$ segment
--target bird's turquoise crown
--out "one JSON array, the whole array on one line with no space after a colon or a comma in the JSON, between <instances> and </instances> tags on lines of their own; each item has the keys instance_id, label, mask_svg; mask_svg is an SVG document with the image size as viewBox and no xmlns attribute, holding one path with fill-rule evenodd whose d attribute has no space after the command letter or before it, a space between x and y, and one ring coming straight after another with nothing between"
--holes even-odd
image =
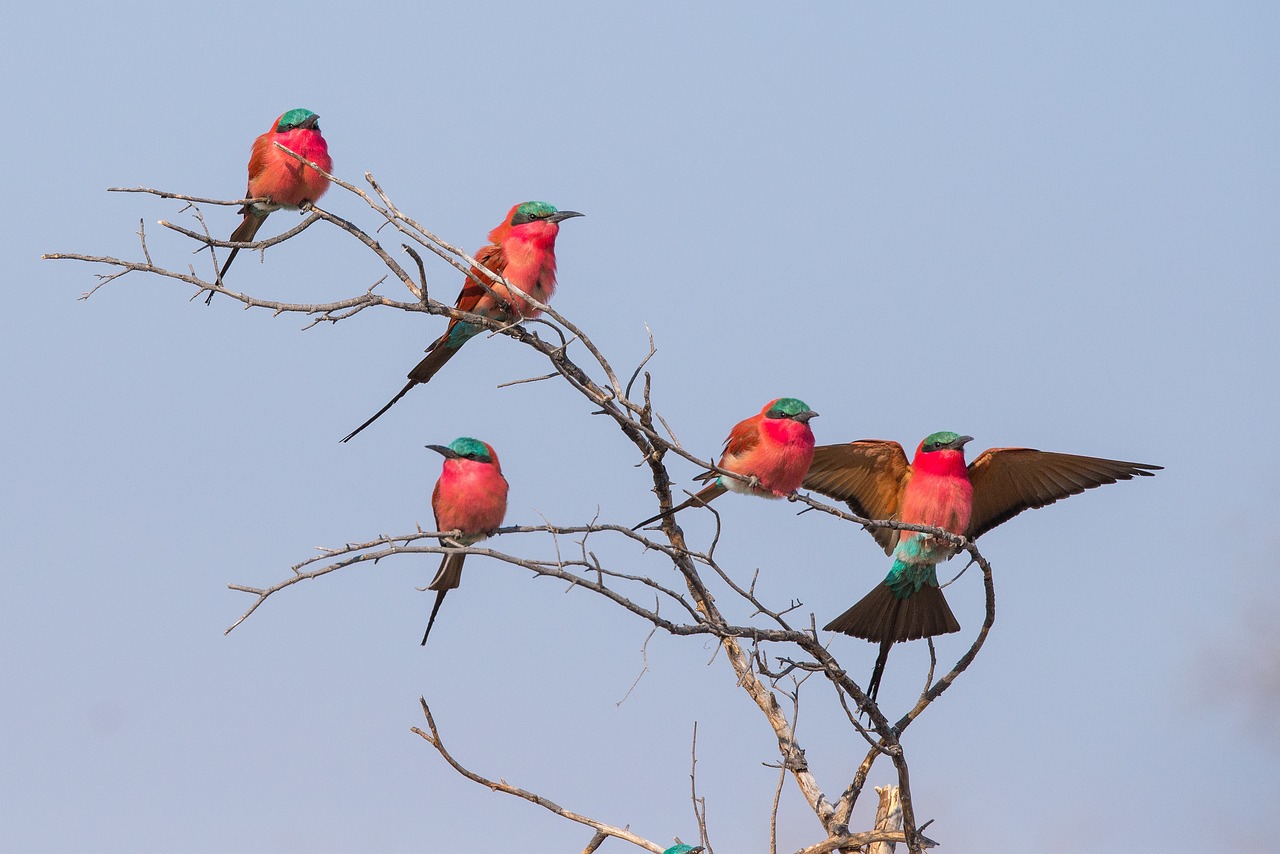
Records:
<instances>
[{"instance_id":1,"label":"bird's turquoise crown","mask_svg":"<svg viewBox=\"0 0 1280 854\"><path fill-rule=\"evenodd\" d=\"M804 412L810 411L808 406L802 401L797 398L781 398L775 401L766 414L767 418L792 418Z\"/></svg>"},{"instance_id":2,"label":"bird's turquoise crown","mask_svg":"<svg viewBox=\"0 0 1280 854\"><path fill-rule=\"evenodd\" d=\"M964 439L967 441L972 437L966 437L954 432L948 431L940 431L929 435L924 440L922 448L925 453L932 452L947 448L955 448L960 439Z\"/></svg>"},{"instance_id":3,"label":"bird's turquoise crown","mask_svg":"<svg viewBox=\"0 0 1280 854\"><path fill-rule=\"evenodd\" d=\"M529 201L519 205L512 217L512 225L518 225L540 219L546 219L557 213L558 209L549 203L541 201Z\"/></svg>"},{"instance_id":4,"label":"bird's turquoise crown","mask_svg":"<svg viewBox=\"0 0 1280 854\"><path fill-rule=\"evenodd\" d=\"M470 437L459 437L449 444L448 448L462 457L482 462L491 462L492 458L488 449L484 442Z\"/></svg>"},{"instance_id":5,"label":"bird's turquoise crown","mask_svg":"<svg viewBox=\"0 0 1280 854\"><path fill-rule=\"evenodd\" d=\"M295 108L284 113L279 120L277 128L277 132L285 132L296 128L300 126L310 119L317 115L313 112L304 108Z\"/></svg>"}]
</instances>

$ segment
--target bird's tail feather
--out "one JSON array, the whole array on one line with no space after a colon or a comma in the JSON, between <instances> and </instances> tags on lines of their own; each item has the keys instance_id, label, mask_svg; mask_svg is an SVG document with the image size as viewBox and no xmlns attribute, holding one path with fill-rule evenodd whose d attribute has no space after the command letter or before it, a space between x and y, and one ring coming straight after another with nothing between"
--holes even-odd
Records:
<instances>
[{"instance_id":1,"label":"bird's tail feather","mask_svg":"<svg viewBox=\"0 0 1280 854\"><path fill-rule=\"evenodd\" d=\"M823 630L834 631L880 643L880 648L866 692L872 701L876 699L890 649L894 642L911 640L959 631L960 627L940 588L927 584L904 598L898 598L886 582L882 582L859 602L825 626Z\"/></svg>"},{"instance_id":2,"label":"bird's tail feather","mask_svg":"<svg viewBox=\"0 0 1280 854\"><path fill-rule=\"evenodd\" d=\"M437 614L448 591L447 589L441 589L438 593L430 615L429 620L420 645L425 646Z\"/></svg>"},{"instance_id":3,"label":"bird's tail feather","mask_svg":"<svg viewBox=\"0 0 1280 854\"><path fill-rule=\"evenodd\" d=\"M440 591L459 588L461 577L461 571L466 555L465 553L453 553L445 555L436 575L430 583L427 589Z\"/></svg>"},{"instance_id":4,"label":"bird's tail feather","mask_svg":"<svg viewBox=\"0 0 1280 854\"><path fill-rule=\"evenodd\" d=\"M426 357L415 366L408 374L409 382L386 404L370 418L341 440L344 443L352 439L380 417L404 396L413 386L428 382L457 351L458 347L447 347L448 332L429 347Z\"/></svg>"},{"instance_id":5,"label":"bird's tail feather","mask_svg":"<svg viewBox=\"0 0 1280 854\"><path fill-rule=\"evenodd\" d=\"M380 417L396 403L412 388L419 383L415 381L411 380L386 404L372 416L340 441L344 443L353 438L365 429Z\"/></svg>"},{"instance_id":6,"label":"bird's tail feather","mask_svg":"<svg viewBox=\"0 0 1280 854\"><path fill-rule=\"evenodd\" d=\"M438 591L421 643L424 647L444 598L448 591L458 587L460 583L462 567L466 554L447 554L444 558L436 575L429 585L427 589Z\"/></svg>"},{"instance_id":7,"label":"bird's tail feather","mask_svg":"<svg viewBox=\"0 0 1280 854\"><path fill-rule=\"evenodd\" d=\"M905 598L898 598L886 583L882 582L861 600L825 626L823 630L834 631L880 643L911 640L959 631L960 627L940 589L927 584Z\"/></svg>"},{"instance_id":8,"label":"bird's tail feather","mask_svg":"<svg viewBox=\"0 0 1280 854\"><path fill-rule=\"evenodd\" d=\"M876 702L879 687L884 671L892 641L882 641L880 645L879 651L867 689L867 694L872 702Z\"/></svg>"},{"instance_id":9,"label":"bird's tail feather","mask_svg":"<svg viewBox=\"0 0 1280 854\"><path fill-rule=\"evenodd\" d=\"M449 347L447 341L449 333L447 330L446 334L436 341L429 349L426 356L409 372L408 378L415 383L426 383L459 351L460 345Z\"/></svg>"},{"instance_id":10,"label":"bird's tail feather","mask_svg":"<svg viewBox=\"0 0 1280 854\"><path fill-rule=\"evenodd\" d=\"M233 232L229 238L229 242L252 242L267 215L258 215L249 210L244 210L244 217L242 221ZM218 275L220 281L225 276L238 252L239 248L232 248ZM211 291L206 299L206 306L210 303L215 292Z\"/></svg>"},{"instance_id":11,"label":"bird's tail feather","mask_svg":"<svg viewBox=\"0 0 1280 854\"><path fill-rule=\"evenodd\" d=\"M663 519L691 506L704 506L728 490L716 480L678 506L649 518L634 526L631 530L637 530L654 522Z\"/></svg>"}]
</instances>

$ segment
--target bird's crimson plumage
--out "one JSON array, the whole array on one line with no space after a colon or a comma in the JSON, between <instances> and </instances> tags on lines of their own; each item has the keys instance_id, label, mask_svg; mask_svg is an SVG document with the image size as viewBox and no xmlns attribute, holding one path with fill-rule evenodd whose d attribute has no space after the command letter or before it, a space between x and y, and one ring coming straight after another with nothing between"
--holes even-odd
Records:
<instances>
[{"instance_id":1,"label":"bird's crimson plumage","mask_svg":"<svg viewBox=\"0 0 1280 854\"><path fill-rule=\"evenodd\" d=\"M462 535L453 538L464 545L471 545L484 539L501 526L507 507L508 484L502 473L497 455L487 443L468 437L460 437L448 446L427 446L445 456L442 472L433 490L432 505L437 531L460 531ZM422 642L424 646L446 592L459 586L465 553L445 554L436 575L427 588L438 592Z\"/></svg>"},{"instance_id":2,"label":"bird's crimson plumage","mask_svg":"<svg viewBox=\"0 0 1280 854\"><path fill-rule=\"evenodd\" d=\"M246 198L268 198L271 205L282 208L298 208L305 202L315 202L328 191L330 181L323 175L275 146L279 144L314 164L325 172L331 172L332 163L327 144L318 125L318 116L312 113L295 123L285 121L292 111L279 116L270 130L255 139L248 165L249 178Z\"/></svg>"},{"instance_id":3,"label":"bird's crimson plumage","mask_svg":"<svg viewBox=\"0 0 1280 854\"><path fill-rule=\"evenodd\" d=\"M724 470L756 478L758 485L722 476L714 471L705 472L697 478L710 483L682 504L635 525L639 528L691 506L702 506L727 491L750 494L768 498L783 498L799 488L811 464L815 440L807 421L818 415L796 398L778 398L765 405L759 413L736 424L729 433L719 465Z\"/></svg>"},{"instance_id":4,"label":"bird's crimson plumage","mask_svg":"<svg viewBox=\"0 0 1280 854\"><path fill-rule=\"evenodd\" d=\"M329 182L324 175L276 147L277 142L327 172L331 172L332 164L327 145L320 131L317 114L300 108L281 113L268 131L254 140L248 165L248 183L245 198L266 200L243 206L239 211L243 216L242 221L229 238L230 242L251 243L270 212L284 208L296 209L304 204L318 200L328 190ZM219 279L225 276L239 249L232 248L219 274ZM212 299L212 291L205 303Z\"/></svg>"},{"instance_id":5,"label":"bird's crimson plumage","mask_svg":"<svg viewBox=\"0 0 1280 854\"><path fill-rule=\"evenodd\" d=\"M454 305L458 310L505 322L536 318L541 312L525 299L524 294L546 305L556 288L555 244L561 220L584 215L574 211L560 211L546 202L525 202L512 207L504 221L489 233L489 243L476 253L475 260L483 267L503 278L514 287L494 282L478 267L473 266ZM484 329L480 325L453 317L442 336L431 344L426 355L408 374L408 382L387 404L342 440L348 441L374 422L416 385L428 382L458 351L462 345Z\"/></svg>"},{"instance_id":6,"label":"bird's crimson plumage","mask_svg":"<svg viewBox=\"0 0 1280 854\"><path fill-rule=\"evenodd\" d=\"M901 445L891 441L871 440L817 447L804 486L847 503L855 514L874 520L892 520L935 527L972 539L1025 510L1040 507L1100 485L1152 474L1159 466L1018 448L988 449L966 468L962 448L972 438L942 431L925 438L910 465ZM869 530L895 562L887 578L860 601L824 627L882 645L867 692L874 700L891 644L956 631L960 628L937 583L936 564L953 556L954 547L927 534L879 528Z\"/></svg>"}]
</instances>

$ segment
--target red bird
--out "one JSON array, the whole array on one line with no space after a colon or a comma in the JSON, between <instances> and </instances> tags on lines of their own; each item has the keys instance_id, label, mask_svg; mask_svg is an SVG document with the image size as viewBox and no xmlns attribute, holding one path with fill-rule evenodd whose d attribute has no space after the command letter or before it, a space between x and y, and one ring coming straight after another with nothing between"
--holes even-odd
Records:
<instances>
[{"instance_id":1,"label":"red bird","mask_svg":"<svg viewBox=\"0 0 1280 854\"><path fill-rule=\"evenodd\" d=\"M711 482L684 503L635 525L637 529L691 506L703 506L727 491L750 494L772 499L785 497L799 488L812 459L814 451L814 436L807 422L818 414L796 398L780 398L767 403L760 413L736 424L726 440L724 452L718 464L721 469L756 478L757 486L709 471L698 476L698 480Z\"/></svg>"},{"instance_id":2,"label":"red bird","mask_svg":"<svg viewBox=\"0 0 1280 854\"><path fill-rule=\"evenodd\" d=\"M331 172L332 162L318 124L318 115L306 109L298 108L283 113L269 130L254 141L248 166L248 184L245 198L267 200L243 206L239 212L245 217L229 238L230 242L251 243L270 212L284 208L295 209L319 199L328 190L329 182L323 175L276 147L277 142L327 172ZM223 278L240 249L233 247L219 274L219 279ZM210 292L205 304L211 301L214 292Z\"/></svg>"},{"instance_id":3,"label":"red bird","mask_svg":"<svg viewBox=\"0 0 1280 854\"><path fill-rule=\"evenodd\" d=\"M468 437L460 437L447 446L433 445L425 446L445 456L442 472L432 493L432 506L438 531L445 532L456 530L462 533L454 539L464 545L471 545L484 539L501 526L507 507L508 484L502 473L496 453L487 443ZM451 553L444 556L437 573L427 588L438 592L422 642L424 646L447 591L459 587L465 553Z\"/></svg>"},{"instance_id":4,"label":"red bird","mask_svg":"<svg viewBox=\"0 0 1280 854\"><path fill-rule=\"evenodd\" d=\"M575 211L560 211L546 202L530 201L513 206L503 223L489 233L489 243L476 253L475 260L481 265L511 283L520 293L509 289L501 283L491 283L489 276L473 266L454 305L458 310L505 322L535 318L542 312L530 305L521 295L526 294L546 305L556 288L555 244L561 220L584 215ZM380 410L340 441L347 442L379 418L416 385L428 382L458 351L466 342L484 330L481 325L453 318L442 336L430 345L426 356L408 373L408 383ZM490 287L483 288L476 279Z\"/></svg>"},{"instance_id":5,"label":"red bird","mask_svg":"<svg viewBox=\"0 0 1280 854\"><path fill-rule=\"evenodd\" d=\"M847 503L855 514L874 520L892 520L935 527L972 539L1028 509L1041 507L1100 485L1152 474L1159 466L1017 448L990 448L965 467L963 448L973 437L938 431L922 440L910 465L900 444L880 439L817 447L804 486ZM874 701L892 643L955 632L961 629L937 584L936 565L955 554L954 547L925 533L878 528L868 530L895 561L886 579L860 601L823 628L881 644L867 693Z\"/></svg>"}]
</instances>

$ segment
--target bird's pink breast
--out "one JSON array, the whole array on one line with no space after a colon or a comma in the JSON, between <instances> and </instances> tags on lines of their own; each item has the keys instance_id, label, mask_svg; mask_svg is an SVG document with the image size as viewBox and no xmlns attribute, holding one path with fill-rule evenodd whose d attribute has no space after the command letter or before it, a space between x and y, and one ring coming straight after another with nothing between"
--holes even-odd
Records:
<instances>
[{"instance_id":1,"label":"bird's pink breast","mask_svg":"<svg viewBox=\"0 0 1280 854\"><path fill-rule=\"evenodd\" d=\"M732 467L726 465L730 470L758 477L762 487L777 497L787 495L799 488L812 462L814 443L813 433L807 424L789 419L776 419L762 418L760 424L760 441L746 453L736 458Z\"/></svg>"},{"instance_id":2,"label":"bird's pink breast","mask_svg":"<svg viewBox=\"0 0 1280 854\"><path fill-rule=\"evenodd\" d=\"M326 172L331 171L332 163L324 138L318 131L300 128L281 134L274 133L264 134L255 144L254 160L258 161L259 168L254 175L252 165L248 191L252 197L268 197L277 205L296 209L304 200L317 201L327 190L330 184L326 178L300 161L274 146L278 143L317 165Z\"/></svg>"},{"instance_id":3,"label":"bird's pink breast","mask_svg":"<svg viewBox=\"0 0 1280 854\"><path fill-rule=\"evenodd\" d=\"M467 534L483 534L500 527L506 512L508 484L495 465L463 459L446 460L438 485L433 505L439 530L460 530Z\"/></svg>"},{"instance_id":4,"label":"bird's pink breast","mask_svg":"<svg viewBox=\"0 0 1280 854\"><path fill-rule=\"evenodd\" d=\"M901 519L906 522L943 528L953 533L964 534L968 528L972 507L972 488L966 476L932 474L928 472L915 471L904 492Z\"/></svg>"},{"instance_id":5,"label":"bird's pink breast","mask_svg":"<svg viewBox=\"0 0 1280 854\"><path fill-rule=\"evenodd\" d=\"M559 226L555 223L537 221L513 227L502 243L506 264L503 275L513 285L542 303L546 303L554 293L556 285L556 261L554 252ZM504 294L522 318L535 318L541 313L517 294Z\"/></svg>"}]
</instances>

